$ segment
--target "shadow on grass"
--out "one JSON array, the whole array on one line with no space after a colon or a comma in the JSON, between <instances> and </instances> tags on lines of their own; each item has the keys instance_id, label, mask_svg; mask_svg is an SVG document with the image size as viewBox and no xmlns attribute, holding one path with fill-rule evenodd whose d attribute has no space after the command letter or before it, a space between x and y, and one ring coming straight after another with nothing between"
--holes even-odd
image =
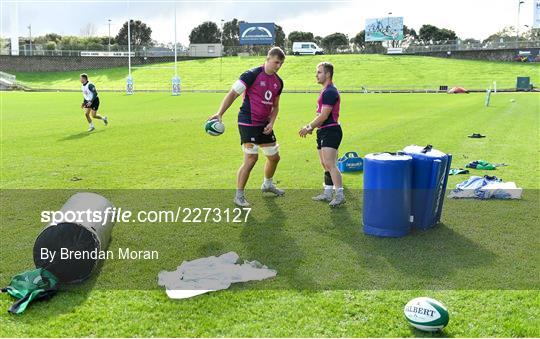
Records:
<instances>
[{"instance_id":1,"label":"shadow on grass","mask_svg":"<svg viewBox=\"0 0 540 339\"><path fill-rule=\"evenodd\" d=\"M412 336L422 338L451 338L455 337L455 336L448 333L444 329L440 331L429 332L427 331L422 331L411 326L411 332Z\"/></svg>"},{"instance_id":2,"label":"shadow on grass","mask_svg":"<svg viewBox=\"0 0 540 339\"><path fill-rule=\"evenodd\" d=\"M345 208L332 210L331 220L337 232L330 233L340 242L345 243L356 252L366 275L366 280L350 288L393 289L475 289L498 288L511 288L511 286L498 286L496 277L487 277L480 274L482 269L490 268L496 260L496 255L453 230L451 226L442 223L431 229L423 231L414 230L407 236L400 238L384 238L367 235L363 233L361 223L361 207L357 200L355 208ZM351 209L358 212L357 216L351 216Z\"/></svg>"},{"instance_id":3,"label":"shadow on grass","mask_svg":"<svg viewBox=\"0 0 540 339\"><path fill-rule=\"evenodd\" d=\"M248 224L244 227L241 234L241 238L246 247L247 257L255 259L273 269L277 269L278 277L285 277L289 285L297 289L310 289L314 288L314 284L309 273L301 269L305 256L303 250L298 245L295 238L287 233L287 215L276 201L276 199L284 199L283 197L265 196L262 201L267 211L267 215L259 219L251 219Z\"/></svg>"},{"instance_id":4,"label":"shadow on grass","mask_svg":"<svg viewBox=\"0 0 540 339\"><path fill-rule=\"evenodd\" d=\"M99 130L90 132L82 132L65 137L58 140L56 141L65 141L76 140L84 138L98 133L104 132L103 128Z\"/></svg>"},{"instance_id":5,"label":"shadow on grass","mask_svg":"<svg viewBox=\"0 0 540 339\"><path fill-rule=\"evenodd\" d=\"M509 207L520 212L520 220L501 207L512 202L489 203L460 202L446 205L444 223L426 231L414 231L404 238L381 238L365 235L362 230L362 191L346 191L347 203L340 208L332 209L325 203L311 201L311 196L318 194L320 190L289 190L286 197L262 196L259 190L247 193L254 207L246 222L233 223L233 209L230 221L225 221L225 210L233 207L230 197L235 193L231 190L112 190L99 192L122 208L133 211L175 211L177 207L209 206L219 208L223 213L222 221L194 223L179 221L188 214L182 214L178 222L166 223L131 222L116 224L111 241L112 248L129 248L137 250L157 250L160 254L159 260L108 260L100 279L92 288L117 290L124 289L147 290L157 289L156 274L163 269L173 270L183 261L236 251L242 259L256 260L279 272L276 278L253 283L233 285L232 289L312 290L316 291L348 289L369 290L396 289L525 289L536 286L530 270L535 260L523 250L532 244L531 228L528 223L531 218L524 214L534 206L534 202L527 204L516 202ZM0 251L9 259L2 263L10 276L24 268L24 252L31 253L32 244L39 231L35 225L36 212L58 208L77 190L42 191L36 190L15 190L4 193L2 216L5 223L13 226L3 229L5 239L10 239ZM509 221L515 221L511 228L505 224ZM16 244L23 244L23 251Z\"/></svg>"}]
</instances>

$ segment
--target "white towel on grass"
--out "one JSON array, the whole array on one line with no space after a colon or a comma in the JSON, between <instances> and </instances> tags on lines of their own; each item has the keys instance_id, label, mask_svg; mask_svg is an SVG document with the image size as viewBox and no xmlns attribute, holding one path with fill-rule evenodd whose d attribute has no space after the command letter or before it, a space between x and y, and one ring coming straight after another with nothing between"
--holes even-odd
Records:
<instances>
[{"instance_id":1,"label":"white towel on grass","mask_svg":"<svg viewBox=\"0 0 540 339\"><path fill-rule=\"evenodd\" d=\"M269 269L257 261L245 261L244 264L237 264L239 257L235 252L229 252L217 257L213 256L189 261L185 261L178 267L176 271L161 271L158 275L158 285L166 287L166 292L169 298L176 299L182 299L191 297L213 291L227 289L233 283L252 281L254 280L258 281L273 277L277 274L276 270Z\"/></svg>"},{"instance_id":2,"label":"white towel on grass","mask_svg":"<svg viewBox=\"0 0 540 339\"><path fill-rule=\"evenodd\" d=\"M499 199L521 199L522 193L522 188L520 188L513 182L504 182L500 179L493 177L483 176L485 177L471 176L469 179L456 185L456 189L450 192L449 197L452 198L469 198L488 199L492 198Z\"/></svg>"}]
</instances>

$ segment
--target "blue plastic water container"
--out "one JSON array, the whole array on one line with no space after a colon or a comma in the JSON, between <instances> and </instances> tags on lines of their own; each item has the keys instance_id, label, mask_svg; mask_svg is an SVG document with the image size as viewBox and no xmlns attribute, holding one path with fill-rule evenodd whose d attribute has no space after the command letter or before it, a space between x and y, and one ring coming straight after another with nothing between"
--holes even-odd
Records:
<instances>
[{"instance_id":1,"label":"blue plastic water container","mask_svg":"<svg viewBox=\"0 0 540 339\"><path fill-rule=\"evenodd\" d=\"M371 235L385 237L399 237L407 235L411 229L410 217L411 213L412 161L412 157L401 153L375 153L364 156L364 163L363 222L364 233Z\"/></svg>"},{"instance_id":2,"label":"blue plastic water container","mask_svg":"<svg viewBox=\"0 0 540 339\"><path fill-rule=\"evenodd\" d=\"M452 156L432 148L431 145L424 147L415 145L411 145L404 148L403 152L411 156L413 166L412 189L412 203L413 227L425 230L433 227L440 222L445 194L451 162Z\"/></svg>"}]
</instances>

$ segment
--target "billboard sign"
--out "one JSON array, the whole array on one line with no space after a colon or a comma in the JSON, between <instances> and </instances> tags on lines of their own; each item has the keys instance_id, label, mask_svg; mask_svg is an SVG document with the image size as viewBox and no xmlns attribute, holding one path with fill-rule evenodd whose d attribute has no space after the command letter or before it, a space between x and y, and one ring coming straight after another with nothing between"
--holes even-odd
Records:
<instances>
[{"instance_id":1,"label":"billboard sign","mask_svg":"<svg viewBox=\"0 0 540 339\"><path fill-rule=\"evenodd\" d=\"M382 18L366 19L365 34L365 42L382 41L403 40L403 17L385 17L387 18Z\"/></svg>"},{"instance_id":2,"label":"billboard sign","mask_svg":"<svg viewBox=\"0 0 540 339\"><path fill-rule=\"evenodd\" d=\"M128 52L120 52L114 51L116 52L98 51L81 51L79 56L88 57L128 57L130 53ZM135 56L135 52L131 52L131 56L133 57Z\"/></svg>"},{"instance_id":3,"label":"billboard sign","mask_svg":"<svg viewBox=\"0 0 540 339\"><path fill-rule=\"evenodd\" d=\"M239 28L240 28L240 32L239 36L241 45L270 45L274 44L275 40L275 28L274 23L240 23Z\"/></svg>"}]
</instances>

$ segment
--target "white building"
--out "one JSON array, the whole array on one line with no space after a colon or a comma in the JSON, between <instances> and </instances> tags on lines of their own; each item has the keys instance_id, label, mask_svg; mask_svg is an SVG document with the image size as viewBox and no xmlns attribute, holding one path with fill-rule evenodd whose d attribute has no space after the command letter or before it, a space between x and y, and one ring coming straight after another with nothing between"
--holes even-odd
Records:
<instances>
[{"instance_id":1,"label":"white building","mask_svg":"<svg viewBox=\"0 0 540 339\"><path fill-rule=\"evenodd\" d=\"M188 55L192 57L218 57L222 55L222 45L219 43L208 43L206 44L190 44L189 49Z\"/></svg>"}]
</instances>

